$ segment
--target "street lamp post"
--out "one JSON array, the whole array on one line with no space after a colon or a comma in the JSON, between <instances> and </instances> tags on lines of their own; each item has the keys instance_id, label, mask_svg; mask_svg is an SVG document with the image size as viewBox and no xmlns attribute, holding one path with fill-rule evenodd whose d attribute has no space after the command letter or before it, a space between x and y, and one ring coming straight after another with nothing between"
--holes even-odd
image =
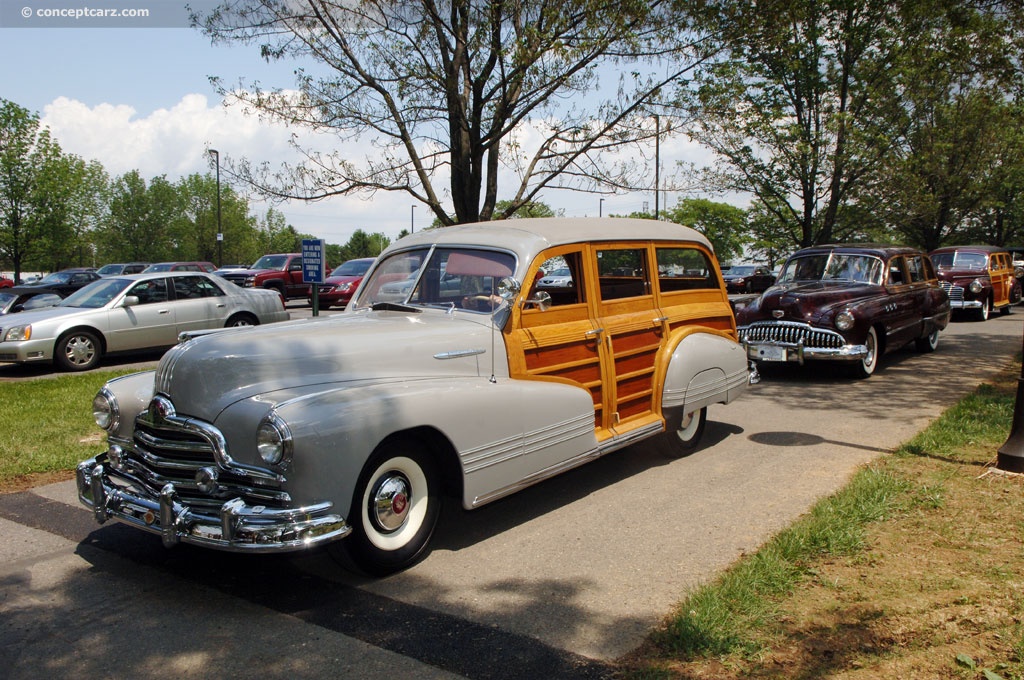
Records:
<instances>
[{"instance_id":1,"label":"street lamp post","mask_svg":"<svg viewBox=\"0 0 1024 680\"><path fill-rule=\"evenodd\" d=\"M659 217L659 203L660 181L660 117L656 114L654 118L656 126L655 149L655 155L656 159L655 166L655 188L654 217L657 221Z\"/></svg>"},{"instance_id":2,"label":"street lamp post","mask_svg":"<svg viewBox=\"0 0 1024 680\"><path fill-rule=\"evenodd\" d=\"M603 203L605 200L604 198L600 198L599 201L599 217L603 217Z\"/></svg>"},{"instance_id":3,"label":"street lamp post","mask_svg":"<svg viewBox=\"0 0 1024 680\"><path fill-rule=\"evenodd\" d=\"M222 253L223 235L221 223L221 196L220 183L219 160L219 152L214 149L209 149L209 153L213 156L216 166L216 191L217 213L217 232L218 254L218 266L223 266L223 255Z\"/></svg>"},{"instance_id":4,"label":"street lamp post","mask_svg":"<svg viewBox=\"0 0 1024 680\"><path fill-rule=\"evenodd\" d=\"M411 205L410 228L410 234L415 232L414 224L415 208L418 207L414 204L415 205Z\"/></svg>"}]
</instances>

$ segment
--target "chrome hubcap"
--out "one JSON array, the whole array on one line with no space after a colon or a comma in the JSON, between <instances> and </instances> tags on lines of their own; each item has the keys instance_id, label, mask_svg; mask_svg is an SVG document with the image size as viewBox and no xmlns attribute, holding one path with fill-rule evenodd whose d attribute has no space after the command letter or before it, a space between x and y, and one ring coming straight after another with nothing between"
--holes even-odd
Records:
<instances>
[{"instance_id":1,"label":"chrome hubcap","mask_svg":"<svg viewBox=\"0 0 1024 680\"><path fill-rule=\"evenodd\" d=\"M77 365L88 363L92 358L94 351L91 343L81 337L77 337L70 340L67 344L67 349L66 353L69 361Z\"/></svg>"},{"instance_id":2,"label":"chrome hubcap","mask_svg":"<svg viewBox=\"0 0 1024 680\"><path fill-rule=\"evenodd\" d=\"M370 501L369 516L378 530L387 533L394 532L404 524L407 518L410 505L410 483L405 476L397 472L392 472L378 480Z\"/></svg>"}]
</instances>

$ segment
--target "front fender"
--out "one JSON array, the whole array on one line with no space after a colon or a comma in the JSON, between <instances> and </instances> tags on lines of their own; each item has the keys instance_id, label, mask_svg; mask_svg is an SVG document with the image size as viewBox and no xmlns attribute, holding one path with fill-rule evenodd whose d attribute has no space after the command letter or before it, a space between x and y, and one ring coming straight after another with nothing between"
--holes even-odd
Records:
<instances>
[{"instance_id":1,"label":"front fender","mask_svg":"<svg viewBox=\"0 0 1024 680\"><path fill-rule=\"evenodd\" d=\"M359 474L368 457L389 435L431 427L450 444L449 456L454 451L456 467L463 475L463 506L471 508L515 490L526 479L597 450L592 399L588 391L562 383L469 377L394 382L325 390L278 403L273 410L288 424L294 439L294 456L287 474L289 492L303 503L331 499L341 511L347 513Z\"/></svg>"},{"instance_id":2,"label":"front fender","mask_svg":"<svg viewBox=\"0 0 1024 680\"><path fill-rule=\"evenodd\" d=\"M728 403L740 395L748 384L749 376L746 354L742 346L729 335L703 331L695 331L682 336L672 351L666 370L662 395L662 412L682 407L687 413L715 403Z\"/></svg>"}]
</instances>

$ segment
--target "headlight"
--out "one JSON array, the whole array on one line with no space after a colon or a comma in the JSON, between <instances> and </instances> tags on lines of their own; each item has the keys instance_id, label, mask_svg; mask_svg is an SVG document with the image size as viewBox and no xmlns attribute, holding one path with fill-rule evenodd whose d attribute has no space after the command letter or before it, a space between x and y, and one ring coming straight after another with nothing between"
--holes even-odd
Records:
<instances>
[{"instance_id":1,"label":"headlight","mask_svg":"<svg viewBox=\"0 0 1024 680\"><path fill-rule=\"evenodd\" d=\"M94 420L99 427L109 432L113 432L118 428L119 422L119 409L116 398L105 386L97 394L94 398L92 404L92 408Z\"/></svg>"},{"instance_id":2,"label":"headlight","mask_svg":"<svg viewBox=\"0 0 1024 680\"><path fill-rule=\"evenodd\" d=\"M3 340L8 342L25 341L30 339L32 334L32 329L31 325L24 325L22 326L16 326L9 328L3 338Z\"/></svg>"},{"instance_id":3,"label":"headlight","mask_svg":"<svg viewBox=\"0 0 1024 680\"><path fill-rule=\"evenodd\" d=\"M255 282L255 276L247 276L243 282L243 287L253 287Z\"/></svg>"},{"instance_id":4,"label":"headlight","mask_svg":"<svg viewBox=\"0 0 1024 680\"><path fill-rule=\"evenodd\" d=\"M352 285L351 283L343 283L336 286L335 290L340 293L347 293L351 289Z\"/></svg>"},{"instance_id":5,"label":"headlight","mask_svg":"<svg viewBox=\"0 0 1024 680\"><path fill-rule=\"evenodd\" d=\"M257 449L262 460L269 465L278 466L287 465L291 458L292 452L292 437L289 429L284 421L277 414L271 413L262 420L257 430Z\"/></svg>"},{"instance_id":6,"label":"headlight","mask_svg":"<svg viewBox=\"0 0 1024 680\"><path fill-rule=\"evenodd\" d=\"M843 310L836 315L835 322L837 328L842 331L846 331L853 327L855 319L852 313L847 310Z\"/></svg>"},{"instance_id":7,"label":"headlight","mask_svg":"<svg viewBox=\"0 0 1024 680\"><path fill-rule=\"evenodd\" d=\"M970 283L969 288L972 293L977 294L981 292L984 287L982 283L979 279L976 279Z\"/></svg>"}]
</instances>

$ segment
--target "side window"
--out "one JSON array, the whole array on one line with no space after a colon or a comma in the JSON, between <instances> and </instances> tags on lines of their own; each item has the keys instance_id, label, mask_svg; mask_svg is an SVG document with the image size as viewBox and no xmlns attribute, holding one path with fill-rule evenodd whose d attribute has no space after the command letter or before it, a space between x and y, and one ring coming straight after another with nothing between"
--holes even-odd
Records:
<instances>
[{"instance_id":1,"label":"side window","mask_svg":"<svg viewBox=\"0 0 1024 680\"><path fill-rule=\"evenodd\" d=\"M922 256L918 255L907 258L907 266L911 283L922 282L925 278L922 260Z\"/></svg>"},{"instance_id":2,"label":"side window","mask_svg":"<svg viewBox=\"0 0 1024 680\"><path fill-rule=\"evenodd\" d=\"M295 259L290 262L288 270L292 272L297 271L302 271L302 261L300 257Z\"/></svg>"},{"instance_id":3,"label":"side window","mask_svg":"<svg viewBox=\"0 0 1024 680\"><path fill-rule=\"evenodd\" d=\"M710 260L705 253L694 248L659 248L657 252L658 279L661 292L670 292L682 290L719 289L720 283Z\"/></svg>"},{"instance_id":4,"label":"side window","mask_svg":"<svg viewBox=\"0 0 1024 680\"><path fill-rule=\"evenodd\" d=\"M545 274L533 283L533 288L527 293L531 297L535 291L547 292L551 297L553 306L576 304L586 302L585 288L583 284L583 264L582 253L577 251L563 254L549 259L542 264L541 268Z\"/></svg>"},{"instance_id":5,"label":"side window","mask_svg":"<svg viewBox=\"0 0 1024 680\"><path fill-rule=\"evenodd\" d=\"M605 301L647 295L650 291L647 281L646 250L639 249L609 249L597 251L598 274L599 278L601 300Z\"/></svg>"},{"instance_id":6,"label":"side window","mask_svg":"<svg viewBox=\"0 0 1024 680\"><path fill-rule=\"evenodd\" d=\"M889 261L889 268L888 283L891 285L901 285L905 283L904 273L902 266L902 258L896 257Z\"/></svg>"},{"instance_id":7,"label":"side window","mask_svg":"<svg viewBox=\"0 0 1024 680\"><path fill-rule=\"evenodd\" d=\"M221 296L225 294L213 283L204 277L198 276L187 276L173 278L173 283L175 291L175 295L177 299L194 299Z\"/></svg>"},{"instance_id":8,"label":"side window","mask_svg":"<svg viewBox=\"0 0 1024 680\"><path fill-rule=\"evenodd\" d=\"M161 278L142 281L134 285L127 294L135 296L139 299L139 304L148 304L164 302L168 301L168 293L166 279Z\"/></svg>"}]
</instances>

